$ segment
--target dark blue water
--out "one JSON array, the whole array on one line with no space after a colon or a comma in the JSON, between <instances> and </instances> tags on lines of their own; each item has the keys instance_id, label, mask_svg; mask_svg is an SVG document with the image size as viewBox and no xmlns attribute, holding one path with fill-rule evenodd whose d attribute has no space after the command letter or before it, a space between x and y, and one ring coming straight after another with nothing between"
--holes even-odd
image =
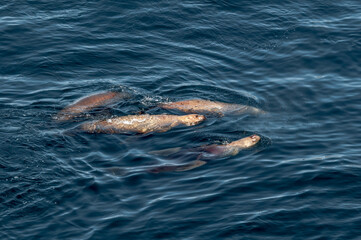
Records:
<instances>
[{"instance_id":1,"label":"dark blue water","mask_svg":"<svg viewBox=\"0 0 361 240\"><path fill-rule=\"evenodd\" d=\"M361 119L361 7L359 1L206 1L137 1L93 0L65 1L20 0L1 2L0 10L0 239L361 239L361 143L360 139ZM52 118L58 111L80 98L94 93L112 90L130 92L133 97L105 109L99 109L89 114L88 119L127 115L149 110L152 114L168 112L151 108L160 102L197 98L252 105L266 110L271 114L263 116L244 115L208 118L206 122L190 128L179 127L165 133L134 135L66 134L67 130L77 127L80 122L56 123ZM171 147L196 147L200 145L232 141L254 133L261 135L263 140L257 147L233 157L215 159L192 171L152 174L142 171L151 166L177 164L183 159L168 159L153 155L148 152ZM105 168L118 167L125 170L127 174L116 176L109 174Z\"/></svg>"}]
</instances>

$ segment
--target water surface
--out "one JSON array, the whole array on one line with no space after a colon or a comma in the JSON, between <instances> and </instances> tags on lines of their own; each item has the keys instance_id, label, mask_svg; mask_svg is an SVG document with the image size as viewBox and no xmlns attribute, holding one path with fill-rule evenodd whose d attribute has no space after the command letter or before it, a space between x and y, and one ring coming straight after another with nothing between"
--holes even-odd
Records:
<instances>
[{"instance_id":1,"label":"water surface","mask_svg":"<svg viewBox=\"0 0 361 240\"><path fill-rule=\"evenodd\" d=\"M301 3L268 1L140 1L124 2L111 0L95 1L5 1L0 7L0 133L0 207L0 239L358 239L360 235L361 213L360 123L361 27L361 8L358 1L305 1ZM161 102L198 98L249 105L262 108L271 114L263 116L243 115L239 116L209 117L205 123L189 128L179 127L165 133L138 135L67 134L69 129L76 127L80 122L57 123L52 119L62 108L82 97L101 91L127 91L134 97L109 107L91 112L88 117L94 119L127 115L149 110L151 114L172 113L152 107ZM229 142L255 133L262 136L262 141L257 147L234 156L210 161L205 165L187 172L152 174L143 171L149 167L185 162L189 159L168 159L153 155L148 152L173 147L195 147L206 144ZM117 177L103 170L110 167L120 167L127 173Z\"/></svg>"}]
</instances>

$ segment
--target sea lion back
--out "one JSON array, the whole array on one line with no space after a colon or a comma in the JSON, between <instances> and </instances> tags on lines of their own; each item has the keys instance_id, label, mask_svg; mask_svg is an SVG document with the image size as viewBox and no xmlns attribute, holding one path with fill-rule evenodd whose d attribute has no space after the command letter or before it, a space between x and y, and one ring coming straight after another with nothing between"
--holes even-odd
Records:
<instances>
[{"instance_id":1,"label":"sea lion back","mask_svg":"<svg viewBox=\"0 0 361 240\"><path fill-rule=\"evenodd\" d=\"M117 101L120 99L128 98L129 94L125 93L115 92L102 92L104 93L100 93L85 97L66 107L62 110L56 115L55 119L59 121L65 121L70 120L86 112L98 107L107 105Z\"/></svg>"},{"instance_id":2,"label":"sea lion back","mask_svg":"<svg viewBox=\"0 0 361 240\"><path fill-rule=\"evenodd\" d=\"M174 115L152 115L146 114L142 115L131 115L125 116L104 120L81 124L81 130L91 133L114 133L135 132L139 133L160 132L164 132L169 130L172 128L182 124L189 126L191 126L199 123L205 119L203 116L197 114L180 116Z\"/></svg>"}]
</instances>

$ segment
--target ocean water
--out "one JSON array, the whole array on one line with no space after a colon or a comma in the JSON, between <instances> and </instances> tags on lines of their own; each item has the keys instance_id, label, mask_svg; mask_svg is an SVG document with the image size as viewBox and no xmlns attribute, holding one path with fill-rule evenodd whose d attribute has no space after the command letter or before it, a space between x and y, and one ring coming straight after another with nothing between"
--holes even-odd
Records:
<instances>
[{"instance_id":1,"label":"ocean water","mask_svg":"<svg viewBox=\"0 0 361 240\"><path fill-rule=\"evenodd\" d=\"M146 1L85 0L67 1L20 0L1 2L0 11L0 239L278 239L361 239L361 144L359 132L361 128L361 6L359 1L176 1L172 0ZM168 132L142 135L117 135L69 133L84 121L145 112L152 114L175 113L155 108L158 103L195 98L250 105L266 110L269 114L260 116L248 115L218 117L210 116L200 125L189 127L177 127ZM174 147L191 148L208 144L229 142L252 134L258 134L263 138L256 147L234 156L214 159L191 171L154 174L144 171L150 167L183 163L194 159L171 159L154 155L149 152ZM82 97L105 91L123 91L131 94L131 98L91 112L77 121L58 123L52 119L61 109ZM107 168L117 168L119 174L110 174Z\"/></svg>"}]
</instances>

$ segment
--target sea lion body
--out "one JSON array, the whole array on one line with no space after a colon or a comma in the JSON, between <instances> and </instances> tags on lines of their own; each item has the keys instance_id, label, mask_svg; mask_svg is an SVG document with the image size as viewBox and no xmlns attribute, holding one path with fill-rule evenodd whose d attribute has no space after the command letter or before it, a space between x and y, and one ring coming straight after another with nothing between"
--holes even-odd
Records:
<instances>
[{"instance_id":1,"label":"sea lion body","mask_svg":"<svg viewBox=\"0 0 361 240\"><path fill-rule=\"evenodd\" d=\"M166 165L153 168L147 171L153 173L168 172L179 171L187 171L201 166L207 163L204 160L237 155L240 151L245 149L250 148L257 144L261 140L260 136L254 134L254 135L249 136L230 143L229 144L219 145L214 144L193 149L189 150L188 151L198 154L197 160L183 165ZM172 148L171 151L166 150L168 149L157 151L153 151L153 153L166 153L169 157L168 152L175 152L176 148Z\"/></svg>"},{"instance_id":2,"label":"sea lion body","mask_svg":"<svg viewBox=\"0 0 361 240\"><path fill-rule=\"evenodd\" d=\"M260 139L260 136L254 134L254 135L249 136L232 142L228 144L221 145L217 145L215 144L199 148L204 151L202 152L200 158L210 158L219 157L234 156L238 154L241 151L248 148L252 147L258 143Z\"/></svg>"},{"instance_id":3,"label":"sea lion body","mask_svg":"<svg viewBox=\"0 0 361 240\"><path fill-rule=\"evenodd\" d=\"M160 132L164 132L170 130L170 129L179 125L183 125L190 126L198 124L206 119L203 115L193 114L185 115L181 116L173 115L153 115L145 114L143 115L131 115L125 116L104 120L98 121L94 121L89 123L85 123L80 126L81 130L90 133L106 133L110 134L119 133L134 132L139 133Z\"/></svg>"},{"instance_id":4,"label":"sea lion body","mask_svg":"<svg viewBox=\"0 0 361 240\"><path fill-rule=\"evenodd\" d=\"M193 99L191 100L186 100L182 101L165 103L158 105L160 108L167 109L174 109L188 113L211 114L217 114L221 116L228 114L240 114L244 113L261 114L266 112L258 108L253 107L240 104L233 104L207 100L197 99Z\"/></svg>"},{"instance_id":5,"label":"sea lion body","mask_svg":"<svg viewBox=\"0 0 361 240\"><path fill-rule=\"evenodd\" d=\"M106 92L104 93L100 93L85 97L66 107L58 113L55 117L56 120L61 121L65 121L70 120L81 115L82 114L91 110L98 107L108 105L115 102L120 99L128 98L130 96L126 93L114 92Z\"/></svg>"}]
</instances>

